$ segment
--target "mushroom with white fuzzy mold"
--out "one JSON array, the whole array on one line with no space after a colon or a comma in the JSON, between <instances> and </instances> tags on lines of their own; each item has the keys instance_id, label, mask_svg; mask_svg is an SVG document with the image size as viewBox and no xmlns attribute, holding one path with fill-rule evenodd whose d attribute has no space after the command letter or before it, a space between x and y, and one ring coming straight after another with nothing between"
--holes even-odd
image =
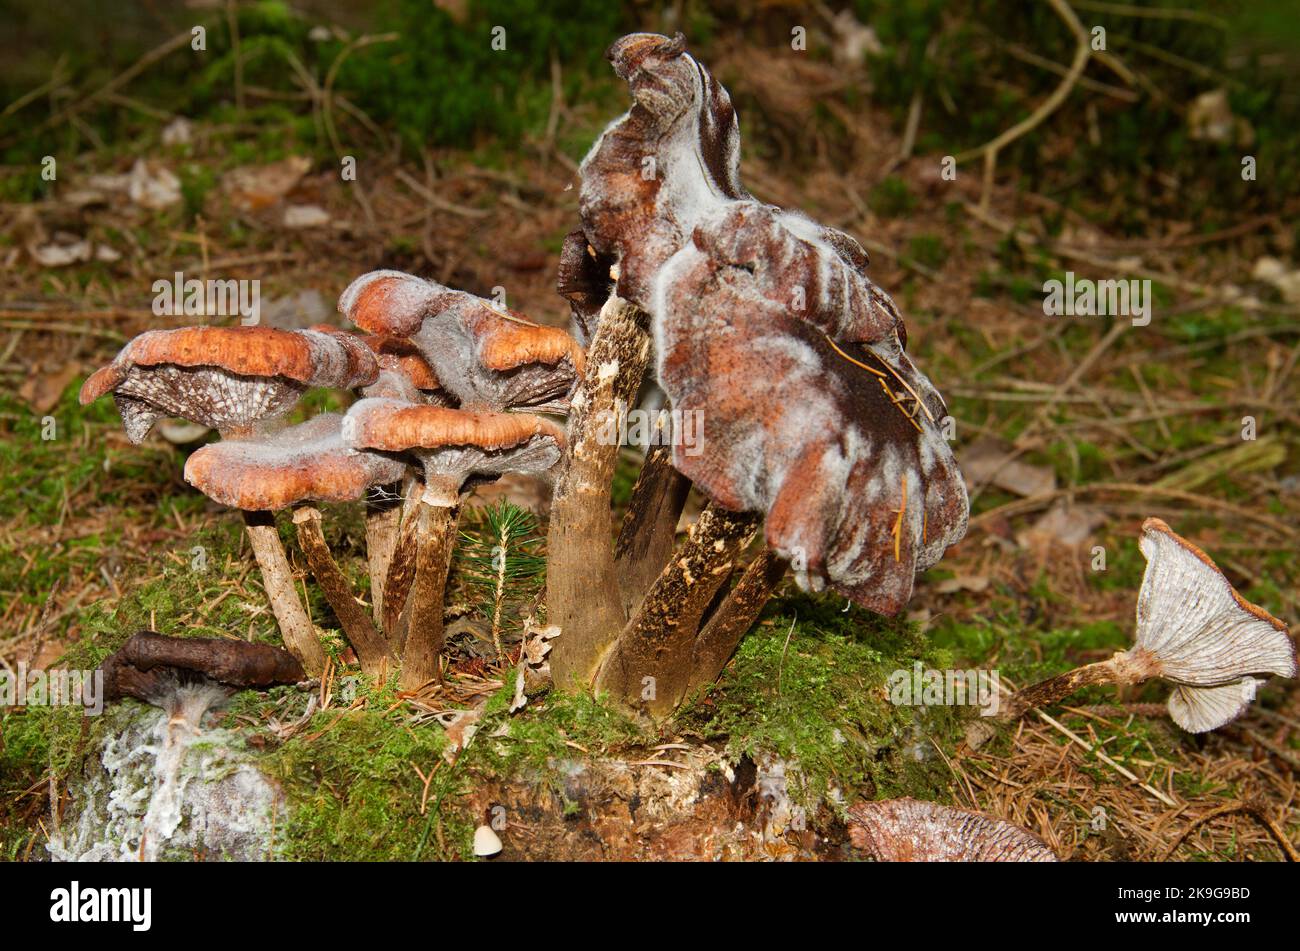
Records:
<instances>
[{"instance_id":1,"label":"mushroom with white fuzzy mold","mask_svg":"<svg viewBox=\"0 0 1300 951\"><path fill-rule=\"evenodd\" d=\"M288 413L307 389L318 386L348 389L374 383L379 369L375 356L356 336L317 330L292 331L258 326L218 327L202 326L144 332L130 341L110 364L88 377L79 394L83 405L112 392L131 442L142 442L158 419L180 417L218 430L225 439L251 435L271 421Z\"/></svg>"},{"instance_id":2,"label":"mushroom with white fuzzy mold","mask_svg":"<svg viewBox=\"0 0 1300 951\"><path fill-rule=\"evenodd\" d=\"M1147 518L1142 525L1139 546L1148 563L1137 599L1135 647L1021 690L1006 701L998 717L1012 720L1032 709L1055 703L1084 687L1105 684L1134 685L1156 677L1174 685L1167 707L1174 722L1187 732L1200 733L1220 728L1246 711L1265 675L1296 676L1296 649L1286 624L1241 596L1206 553L1176 533L1160 518Z\"/></svg>"},{"instance_id":3,"label":"mushroom with white fuzzy mold","mask_svg":"<svg viewBox=\"0 0 1300 951\"><path fill-rule=\"evenodd\" d=\"M693 444L674 441L672 462L721 512L758 514L767 548L742 589L744 611L723 603L725 619L703 644L690 624L646 623L660 594L675 597L678 557L671 558L619 639L626 642L671 627L670 644L656 634L644 645L601 643L609 626L603 615L593 636L580 619L598 613L569 603L572 586L563 584L567 563L581 576L581 560L565 550L580 540L555 532L582 443L573 435L574 462L561 478L553 508L548 606L566 632L553 660L559 679L584 679L593 668L598 681L634 684L649 676L676 686L656 699L654 714L670 711L696 676L681 669L697 657L715 675L781 576L780 562L788 561L802 587L835 590L865 608L894 615L909 601L917 573L936 563L965 533L969 500L943 426L947 411L936 389L905 354L906 329L894 301L866 276L867 254L852 236L754 199L740 183L739 126L728 93L686 50L683 38L634 33L613 44L608 56L632 93L633 107L605 130L582 163L580 203L586 247L570 236L559 282L581 326L604 283L602 270L608 263L616 300L649 315L657 378L677 414L701 422ZM731 517L717 543L739 555L753 520ZM590 360L611 331L616 310L607 306L595 324ZM620 375L640 372L633 360L615 367ZM735 558L711 567L725 578ZM573 402L588 400L589 378ZM651 159L655 175L640 174Z\"/></svg>"},{"instance_id":4,"label":"mushroom with white fuzzy mold","mask_svg":"<svg viewBox=\"0 0 1300 951\"><path fill-rule=\"evenodd\" d=\"M535 414L473 411L380 398L358 400L343 419L343 441L355 449L410 456L418 459L423 469L423 486L415 509L406 515L384 588L384 628L393 631L406 604L410 605L402 662L402 689L415 690L441 675L438 661L443 644L443 599L464 488L474 479L492 479L507 472L545 473L560 460L564 431L551 420Z\"/></svg>"},{"instance_id":5,"label":"mushroom with white fuzzy mold","mask_svg":"<svg viewBox=\"0 0 1300 951\"><path fill-rule=\"evenodd\" d=\"M268 596L287 644L314 673L323 668L324 655L307 618L298 616L302 606L271 513L294 505L299 544L368 676L379 676L392 652L354 596L333 559L321 533L320 513L314 506L301 504L308 501L341 502L361 499L370 487L400 480L406 469L405 462L376 453L359 452L342 443L342 416L323 413L303 423L245 439L224 441L204 446L188 457L184 478L211 499L242 511L245 516L255 556L261 569Z\"/></svg>"},{"instance_id":6,"label":"mushroom with white fuzzy mold","mask_svg":"<svg viewBox=\"0 0 1300 951\"><path fill-rule=\"evenodd\" d=\"M339 311L367 333L408 339L419 349L445 391L463 408L497 410L522 407L540 413L566 410L569 397L583 368L583 350L576 340L563 330L540 325L515 312L481 298L400 271L375 271L357 278L340 296Z\"/></svg>"}]
</instances>

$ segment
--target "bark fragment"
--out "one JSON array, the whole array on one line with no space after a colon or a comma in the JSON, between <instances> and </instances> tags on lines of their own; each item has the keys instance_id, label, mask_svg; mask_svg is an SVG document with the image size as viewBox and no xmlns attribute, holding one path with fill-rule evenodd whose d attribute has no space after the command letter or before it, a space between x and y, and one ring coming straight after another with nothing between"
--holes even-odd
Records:
<instances>
[{"instance_id":1,"label":"bark fragment","mask_svg":"<svg viewBox=\"0 0 1300 951\"><path fill-rule=\"evenodd\" d=\"M178 638L143 630L130 637L121 648L103 661L105 699L114 700L128 696L151 702L169 685L174 685L177 671L205 677L231 687L245 688L250 687L263 688L275 685L296 683L307 678L303 666L287 651L271 646L221 638Z\"/></svg>"}]
</instances>

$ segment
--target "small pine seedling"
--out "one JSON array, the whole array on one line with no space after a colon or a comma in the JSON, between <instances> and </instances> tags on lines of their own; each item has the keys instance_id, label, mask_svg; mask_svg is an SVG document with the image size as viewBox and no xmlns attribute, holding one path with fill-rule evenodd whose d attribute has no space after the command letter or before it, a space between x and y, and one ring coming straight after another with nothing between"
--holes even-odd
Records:
<instances>
[{"instance_id":1,"label":"small pine seedling","mask_svg":"<svg viewBox=\"0 0 1300 951\"><path fill-rule=\"evenodd\" d=\"M462 576L471 587L482 591L485 600L491 604L492 637L498 660L503 657L501 634L505 622L518 619L510 616L511 606L516 607L534 595L540 588L544 577L545 563L536 517L528 510L503 500L480 510L473 531L462 532L459 553L462 563Z\"/></svg>"}]
</instances>

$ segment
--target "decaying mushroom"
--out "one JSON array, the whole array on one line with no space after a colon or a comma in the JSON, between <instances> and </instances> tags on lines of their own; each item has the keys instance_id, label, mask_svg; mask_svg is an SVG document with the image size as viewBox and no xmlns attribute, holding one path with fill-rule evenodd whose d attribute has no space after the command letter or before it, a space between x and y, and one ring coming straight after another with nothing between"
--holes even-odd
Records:
<instances>
[{"instance_id":1,"label":"decaying mushroom","mask_svg":"<svg viewBox=\"0 0 1300 951\"><path fill-rule=\"evenodd\" d=\"M678 626L655 600L662 593L693 610L701 591L685 597L668 575L682 570L674 555L611 647L608 632L624 605L573 605L596 531L565 532L582 502L570 483L602 475L599 452L584 460L586 413L640 386L639 335L647 324L653 336L656 374L676 413L702 420L702 435L692 447L674 443L671 463L723 512L760 514L767 549L742 592L747 611L723 610L728 634L755 614L781 575L776 562L788 561L801 586L831 589L872 610L893 615L909 600L916 574L935 563L965 532L968 509L965 487L944 433L945 405L905 353L906 331L892 299L866 277L867 254L853 237L752 198L739 181L739 127L727 92L685 50L684 39L639 33L619 40L608 53L617 74L628 82L634 105L605 131L581 164L582 236L567 240L558 283L579 327L595 326L587 359L594 368L576 395L569 425L571 458L557 486L553 507L548 592L549 615L565 632L553 652L557 677L637 684L648 677L683 685L695 678L669 669L700 656L712 664L727 637L700 646L690 625ZM737 518L716 544L734 555L711 566L706 587L725 585L754 523ZM648 498L672 497L671 484L646 478ZM672 531L677 517L671 506L658 506L660 530ZM597 319L591 317L593 303L611 280L614 289ZM660 713L681 699L675 688L655 705ZM688 571L681 580L695 589L701 576ZM654 632L674 627L670 647ZM625 550L665 550L642 542ZM652 453L646 468L663 464ZM595 565L597 584L606 566Z\"/></svg>"},{"instance_id":2,"label":"decaying mushroom","mask_svg":"<svg viewBox=\"0 0 1300 951\"><path fill-rule=\"evenodd\" d=\"M379 676L392 652L356 599L328 549L321 530L320 513L314 506L299 504L311 501L340 502L361 499L370 487L400 481L406 469L405 463L376 453L359 452L342 442L342 415L324 413L298 425L244 439L224 441L202 447L191 455L185 467L185 480L214 500L247 513L268 513L296 505L294 520L303 552L368 676ZM268 545L268 536L276 532L272 519L266 532L249 532L270 601L287 644L305 657L321 651L312 628L298 629L296 609L301 609L278 533ZM248 514L250 526L259 523L257 515Z\"/></svg>"},{"instance_id":3,"label":"decaying mushroom","mask_svg":"<svg viewBox=\"0 0 1300 951\"><path fill-rule=\"evenodd\" d=\"M142 631L133 635L100 665L104 674L106 699L115 700L127 696L153 703L171 691L179 680L189 679L215 683L228 688L265 688L276 685L297 683L305 679L306 675L300 662L286 651L272 646L222 638L183 638L167 636L151 631Z\"/></svg>"},{"instance_id":4,"label":"decaying mushroom","mask_svg":"<svg viewBox=\"0 0 1300 951\"><path fill-rule=\"evenodd\" d=\"M80 390L80 402L84 405L111 391L117 403L129 439L141 443L157 420L168 417L180 417L218 430L226 439L251 435L258 426L286 414L308 388L320 386L348 389L373 383L379 370L375 356L356 336L312 330L293 331L257 326L217 327L202 326L144 332L130 341L110 364L91 375Z\"/></svg>"},{"instance_id":5,"label":"decaying mushroom","mask_svg":"<svg viewBox=\"0 0 1300 951\"><path fill-rule=\"evenodd\" d=\"M1287 678L1296 676L1296 651L1286 624L1241 596L1205 552L1177 534L1160 518L1145 519L1138 544L1148 563L1137 599L1135 647L1021 690L1005 703L999 717L1013 719L1032 709L1057 702L1084 687L1103 684L1132 685L1159 677L1175 685L1167 705L1173 721L1185 730L1198 733L1216 729L1241 715L1253 700L1262 675L1273 674Z\"/></svg>"},{"instance_id":6,"label":"decaying mushroom","mask_svg":"<svg viewBox=\"0 0 1300 951\"><path fill-rule=\"evenodd\" d=\"M864 274L868 256L853 237L753 199L739 182L739 129L727 92L685 51L683 39L640 34L622 38L609 52L617 73L628 81L635 105L606 132L583 163L581 203L585 228L595 249L618 260L618 292L653 316L658 378L677 411L703 414L703 451L694 456L675 446L674 465L713 500L728 510L766 512L766 539L775 551L792 561L797 580L815 590L826 584L869 609L893 615L909 600L914 576L964 535L967 505L964 483L939 425L947 413L937 391L904 354L905 328L893 301ZM632 156L653 157L656 175L646 182Z\"/></svg>"},{"instance_id":7,"label":"decaying mushroom","mask_svg":"<svg viewBox=\"0 0 1300 951\"><path fill-rule=\"evenodd\" d=\"M424 357L444 390L463 408L494 410L525 408L539 412L563 410L583 365L583 351L574 338L560 329L538 325L514 311L503 309L482 298L398 271L374 271L356 279L340 296L339 311L368 333L409 339Z\"/></svg>"},{"instance_id":8,"label":"decaying mushroom","mask_svg":"<svg viewBox=\"0 0 1300 951\"><path fill-rule=\"evenodd\" d=\"M861 802L849 808L849 831L852 844L876 860L894 862L1056 862L1058 857L1039 838L1013 824L968 810L905 798L890 800Z\"/></svg>"},{"instance_id":9,"label":"decaying mushroom","mask_svg":"<svg viewBox=\"0 0 1300 951\"><path fill-rule=\"evenodd\" d=\"M472 478L494 478L506 472L545 473L560 459L564 433L554 422L535 414L474 411L379 398L366 398L353 405L343 422L343 440L354 449L407 454L419 460L423 469L423 484L415 510L408 514L384 589L384 627L392 632L408 599L410 606L403 656L402 688L415 689L440 675L438 660L443 644L443 595L457 528L462 492Z\"/></svg>"}]
</instances>

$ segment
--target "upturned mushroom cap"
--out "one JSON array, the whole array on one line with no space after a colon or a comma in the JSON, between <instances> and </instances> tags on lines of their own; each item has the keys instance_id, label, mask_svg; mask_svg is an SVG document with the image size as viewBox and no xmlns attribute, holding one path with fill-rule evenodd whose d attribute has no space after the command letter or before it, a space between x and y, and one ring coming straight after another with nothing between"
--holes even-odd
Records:
<instances>
[{"instance_id":1,"label":"upturned mushroom cap","mask_svg":"<svg viewBox=\"0 0 1300 951\"><path fill-rule=\"evenodd\" d=\"M799 287L806 306L785 301L838 340L880 342L903 333L901 319L890 298L865 276L868 254L851 235L822 226L803 215L757 202L740 183L740 128L727 91L686 51L684 38L644 33L628 35L615 43L607 53L618 76L628 82L633 107L606 129L582 162L580 202L584 233L596 253L619 264L618 295L657 315L653 305L657 275L668 259L688 245L701 224L720 215L767 213L801 243L781 242L780 249L794 256L782 264L790 290ZM775 232L750 229L737 244L733 227L714 227L711 253L743 268L752 257L777 251L767 236Z\"/></svg>"},{"instance_id":2,"label":"upturned mushroom cap","mask_svg":"<svg viewBox=\"0 0 1300 951\"><path fill-rule=\"evenodd\" d=\"M1257 682L1252 675L1274 674L1285 677L1296 676L1296 652L1286 624L1242 597L1204 551L1180 536L1159 518L1149 518L1143 523L1139 546L1148 563L1137 600L1136 651L1148 653L1159 676L1177 684L1168 704L1173 720L1189 732L1204 732L1221 726L1242 713L1253 699Z\"/></svg>"},{"instance_id":3,"label":"upturned mushroom cap","mask_svg":"<svg viewBox=\"0 0 1300 951\"><path fill-rule=\"evenodd\" d=\"M400 480L407 466L402 461L371 452L357 451L345 445L341 435L343 417L337 414L321 414L299 425L248 439L219 442L202 447L189 457L184 472L186 481L219 503L244 510L277 510L305 500L338 502L360 499L368 487Z\"/></svg>"},{"instance_id":4,"label":"upturned mushroom cap","mask_svg":"<svg viewBox=\"0 0 1300 951\"><path fill-rule=\"evenodd\" d=\"M852 844L880 861L905 862L1056 862L1058 858L1038 837L1010 823L968 810L905 798L890 800L858 803L849 809L849 830Z\"/></svg>"},{"instance_id":5,"label":"upturned mushroom cap","mask_svg":"<svg viewBox=\"0 0 1300 951\"><path fill-rule=\"evenodd\" d=\"M81 389L80 402L84 405L112 391L129 437L135 443L142 441L159 418L177 416L226 432L245 432L256 423L288 413L306 389L315 386L353 388L374 382L379 368L372 352L354 336L317 330L291 331L257 326L217 327L200 326L142 333L127 344L110 364L91 375Z\"/></svg>"},{"instance_id":6,"label":"upturned mushroom cap","mask_svg":"<svg viewBox=\"0 0 1300 951\"><path fill-rule=\"evenodd\" d=\"M739 133L727 92L684 49L683 39L636 33L617 42L609 52L616 72L630 83L634 107L608 128L583 162L580 203L585 233L596 254L618 259L618 292L652 314L658 377L675 410L701 420L702 436L694 446L674 446L674 465L714 501L728 509L765 512L767 544L791 563L797 581L815 590L828 586L875 612L894 614L910 599L916 573L936 562L965 532L969 505L963 480L940 426L947 413L941 397L905 354L906 330L893 300L866 277L867 254L852 237L751 198L739 181ZM590 263L572 259L567 281L592 293ZM654 158L654 176L642 177L643 157Z\"/></svg>"},{"instance_id":7,"label":"upturned mushroom cap","mask_svg":"<svg viewBox=\"0 0 1300 951\"><path fill-rule=\"evenodd\" d=\"M436 495L435 483L450 483L454 494L470 476L495 476L508 472L542 473L559 461L564 441L564 431L551 420L531 414L470 411L377 398L358 401L349 411L343 422L343 440L353 448L408 453L418 457L426 469L426 482ZM453 502L449 496L429 499L445 505Z\"/></svg>"},{"instance_id":8,"label":"upturned mushroom cap","mask_svg":"<svg viewBox=\"0 0 1300 951\"><path fill-rule=\"evenodd\" d=\"M865 607L886 614L896 613L910 599L916 573L936 563L964 534L969 510L965 485L940 424L948 412L937 392L906 356L896 335L869 346L834 340L791 305L791 268L801 268L800 255L813 247L788 230L774 213L754 209L698 226L693 244L679 252L659 271L655 306L658 376L676 411L698 414L703 434L695 447L674 446L674 465L716 502L733 510L765 511L767 544L791 562L797 581L815 590L827 585ZM738 268L709 250L724 241L736 246L764 242L773 248Z\"/></svg>"},{"instance_id":9,"label":"upturned mushroom cap","mask_svg":"<svg viewBox=\"0 0 1300 951\"><path fill-rule=\"evenodd\" d=\"M545 409L563 407L583 368L583 351L574 338L560 329L538 325L514 311L504 310L483 299L402 272L376 271L357 278L344 292L338 305L341 312L368 333L408 337L416 345L443 385L461 405L496 410L517 406Z\"/></svg>"}]
</instances>

